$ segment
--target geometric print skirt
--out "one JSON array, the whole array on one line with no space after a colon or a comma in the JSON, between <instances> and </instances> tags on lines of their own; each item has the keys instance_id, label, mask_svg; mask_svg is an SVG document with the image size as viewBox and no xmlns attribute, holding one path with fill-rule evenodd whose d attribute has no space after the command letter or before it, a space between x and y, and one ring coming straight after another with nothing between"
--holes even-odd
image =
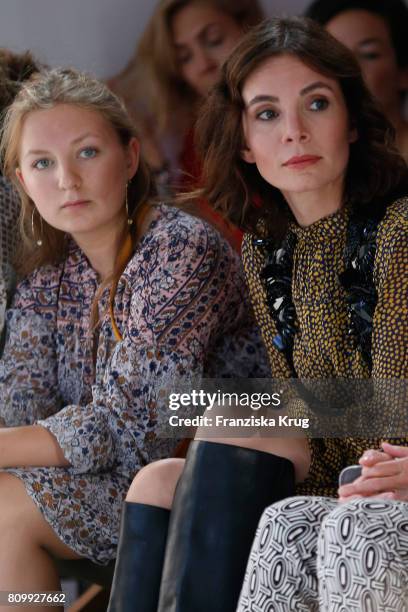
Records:
<instances>
[{"instance_id":1,"label":"geometric print skirt","mask_svg":"<svg viewBox=\"0 0 408 612\"><path fill-rule=\"evenodd\" d=\"M318 497L292 497L272 505L265 510L260 521L250 555L237 612L408 612L408 503L396 501L371 498L357 499L342 505L332 498Z\"/></svg>"}]
</instances>

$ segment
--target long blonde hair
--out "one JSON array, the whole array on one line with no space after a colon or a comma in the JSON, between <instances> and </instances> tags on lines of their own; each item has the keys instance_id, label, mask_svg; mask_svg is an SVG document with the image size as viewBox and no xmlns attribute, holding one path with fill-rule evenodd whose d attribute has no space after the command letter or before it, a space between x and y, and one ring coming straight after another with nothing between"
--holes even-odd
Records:
<instances>
[{"instance_id":1,"label":"long blonde hair","mask_svg":"<svg viewBox=\"0 0 408 612\"><path fill-rule=\"evenodd\" d=\"M183 8L195 2L207 3L230 15L245 29L259 22L263 16L257 0L160 0L136 48L134 55L124 70L111 81L113 89L124 101L136 122L144 115L148 114L154 118L155 127L159 136L164 133L171 127L183 125L187 128L192 118L192 111L197 101L197 94L180 78L171 31L171 22L176 13Z\"/></svg>"},{"instance_id":2,"label":"long blonde hair","mask_svg":"<svg viewBox=\"0 0 408 612\"><path fill-rule=\"evenodd\" d=\"M59 104L68 104L99 112L110 124L117 134L122 144L125 148L136 135L134 126L123 104L103 83L84 73L71 69L59 69L39 72L24 84L5 115L0 142L0 153L3 165L3 172L16 187L21 198L20 229L22 240L22 250L15 266L21 274L26 275L38 267L48 264L57 264L66 258L68 243L65 233L51 226L35 212L35 204L24 190L17 178L16 171L19 165L19 150L24 119L32 111L52 108ZM92 323L94 327L98 324L97 303L106 286L111 285L109 306L111 310L113 329L117 329L114 319L112 306L118 281L132 254L138 238L139 220L140 212L156 195L155 188L146 164L141 159L136 174L128 184L127 192L129 218L135 222L124 233L122 244L111 276L102 283L95 297L92 315ZM37 242L41 235L41 245Z\"/></svg>"},{"instance_id":3,"label":"long blonde hair","mask_svg":"<svg viewBox=\"0 0 408 612\"><path fill-rule=\"evenodd\" d=\"M84 73L71 69L53 69L37 73L30 81L25 83L6 113L4 120L0 144L0 153L3 164L3 172L16 187L21 198L20 230L23 240L23 250L17 264L20 273L27 274L38 267L48 264L56 264L66 257L67 241L63 232L51 226L34 211L34 203L25 192L16 176L16 170L19 165L18 157L23 123L26 116L32 111L52 108L59 104L69 104L101 113L114 129L124 147L128 145L132 137L136 136L134 126L127 113L123 104L103 83ZM141 159L137 172L128 185L128 204L130 218L136 219L140 205L155 195L155 190L146 164ZM136 223L130 226L132 241L136 240ZM41 234L42 245L37 244L37 240Z\"/></svg>"}]
</instances>

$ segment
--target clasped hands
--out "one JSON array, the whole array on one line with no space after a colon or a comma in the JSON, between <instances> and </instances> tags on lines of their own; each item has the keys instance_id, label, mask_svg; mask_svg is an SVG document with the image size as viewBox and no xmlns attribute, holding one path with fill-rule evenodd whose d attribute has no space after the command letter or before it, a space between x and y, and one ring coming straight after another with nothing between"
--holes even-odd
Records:
<instances>
[{"instance_id":1,"label":"clasped hands","mask_svg":"<svg viewBox=\"0 0 408 612\"><path fill-rule=\"evenodd\" d=\"M386 443L381 445L384 452L372 449L365 451L359 461L359 463L362 467L362 475L353 482L353 483L341 486L338 491L339 501L343 503L357 498L368 497L373 497L381 499L408 501L408 447L397 446Z\"/></svg>"}]
</instances>

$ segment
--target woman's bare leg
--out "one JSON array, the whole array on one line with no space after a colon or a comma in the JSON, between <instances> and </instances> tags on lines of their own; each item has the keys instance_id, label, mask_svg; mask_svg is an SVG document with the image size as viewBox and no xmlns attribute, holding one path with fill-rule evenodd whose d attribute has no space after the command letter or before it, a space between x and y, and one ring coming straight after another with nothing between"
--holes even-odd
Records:
<instances>
[{"instance_id":1,"label":"woman's bare leg","mask_svg":"<svg viewBox=\"0 0 408 612\"><path fill-rule=\"evenodd\" d=\"M59 558L76 559L81 558L63 543L48 524L35 504L27 493L23 483L16 476L3 472L0 476L0 591L38 592L49 591L59 591L61 587L58 575L51 554ZM5 607L1 606L1 611L17 612L28 608L21 606ZM48 607L36 607L39 612L49 610ZM53 608L58 610L63 608Z\"/></svg>"},{"instance_id":2,"label":"woman's bare leg","mask_svg":"<svg viewBox=\"0 0 408 612\"><path fill-rule=\"evenodd\" d=\"M185 460L173 458L157 461L150 464L141 469L135 477L126 496L126 501L130 502L139 503L171 509L176 486L184 467ZM310 464L310 451L305 438L263 438L257 437L239 438L213 438L206 436L204 430L198 430L196 440L204 440L215 443L220 443L250 448L284 457L292 461L295 468L296 480L300 482L305 479L308 473Z\"/></svg>"},{"instance_id":3,"label":"woman's bare leg","mask_svg":"<svg viewBox=\"0 0 408 612\"><path fill-rule=\"evenodd\" d=\"M146 504L167 509L171 509L175 490L178 480L183 470L185 461L184 459L172 458L174 459L166 459L154 462L146 466L139 471L132 483L126 497L126 501Z\"/></svg>"}]
</instances>

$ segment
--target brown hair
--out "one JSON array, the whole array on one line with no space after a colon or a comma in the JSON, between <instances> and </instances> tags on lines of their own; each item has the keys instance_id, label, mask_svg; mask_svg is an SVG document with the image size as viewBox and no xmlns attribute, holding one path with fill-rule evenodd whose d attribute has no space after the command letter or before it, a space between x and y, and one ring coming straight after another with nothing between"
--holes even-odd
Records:
<instances>
[{"instance_id":1,"label":"brown hair","mask_svg":"<svg viewBox=\"0 0 408 612\"><path fill-rule=\"evenodd\" d=\"M0 113L2 117L8 107L13 101L21 86L22 82L30 78L32 75L40 70L41 66L29 51L21 53L15 53L5 48L0 48Z\"/></svg>"},{"instance_id":2,"label":"brown hair","mask_svg":"<svg viewBox=\"0 0 408 612\"><path fill-rule=\"evenodd\" d=\"M271 236L281 237L286 230L290 212L281 192L262 178L255 165L244 162L241 155L245 145L242 127L242 115L244 108L242 89L246 80L265 59L284 54L292 54L318 72L337 81L343 93L351 122L358 132L358 140L350 145L350 154L344 189L344 203L359 205L388 197L407 187L407 167L394 146L395 131L379 110L363 82L360 69L353 55L318 24L307 18L274 18L266 21L251 30L238 45L223 67L222 76L202 107L196 129L196 140L203 162L203 188L199 193L233 223L252 233L259 233L259 219L263 219L263 226Z\"/></svg>"},{"instance_id":3,"label":"brown hair","mask_svg":"<svg viewBox=\"0 0 408 612\"><path fill-rule=\"evenodd\" d=\"M157 130L160 135L173 126L176 118L188 117L191 122L192 111L197 101L197 95L180 76L173 43L171 29L172 20L176 13L188 5L199 2L211 5L233 17L244 30L262 20L262 11L257 0L160 0L155 8L152 16L137 46L133 57L123 72L112 80L113 89L122 97L129 108L144 104L147 108L136 108L135 117L137 122L138 115L148 112L157 122ZM143 91L143 100L138 99L138 91Z\"/></svg>"}]
</instances>

